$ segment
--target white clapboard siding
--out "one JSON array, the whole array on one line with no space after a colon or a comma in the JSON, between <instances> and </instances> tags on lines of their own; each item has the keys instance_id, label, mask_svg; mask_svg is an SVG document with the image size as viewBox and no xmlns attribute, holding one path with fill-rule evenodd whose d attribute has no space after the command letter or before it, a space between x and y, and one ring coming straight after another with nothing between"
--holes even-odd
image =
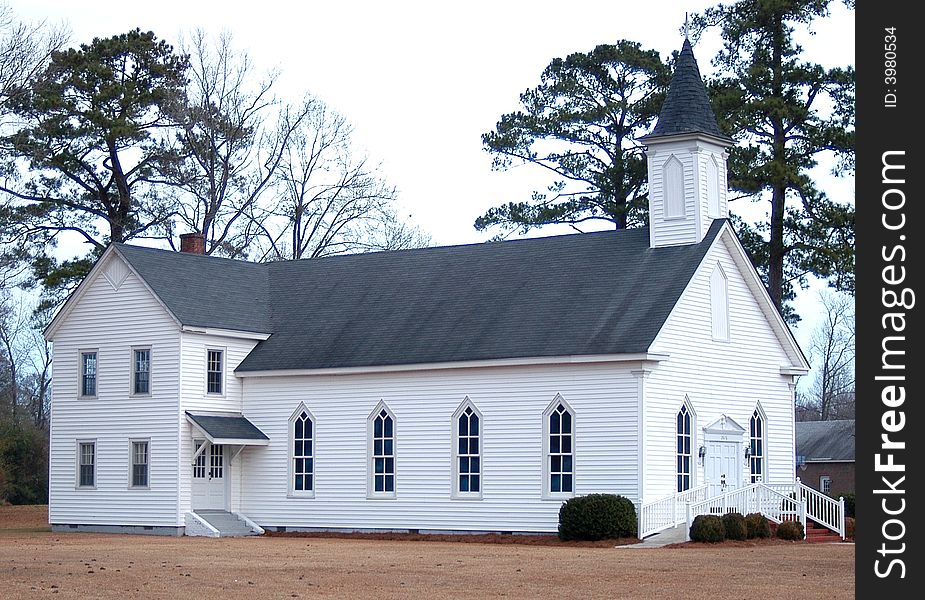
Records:
<instances>
[{"instance_id":1,"label":"white clapboard siding","mask_svg":"<svg viewBox=\"0 0 925 600\"><path fill-rule=\"evenodd\" d=\"M722 237L713 246L649 351L670 354L670 359L659 364L646 381L646 447L645 500L651 500L676 491L676 415L687 395L696 414L692 440L693 486L703 482L703 468L697 459L697 449L703 442L702 429L725 413L746 429L745 445L751 416L759 400L767 418L767 482L792 482L794 477L793 404L790 386L791 378L780 375L780 367L792 364L749 288L725 241ZM729 342L714 341L712 336L710 278L717 263L722 266L728 280ZM745 460L743 444L742 481L747 484L749 471Z\"/></svg>"},{"instance_id":2,"label":"white clapboard siding","mask_svg":"<svg viewBox=\"0 0 925 600\"><path fill-rule=\"evenodd\" d=\"M192 457L194 450L193 439L201 434L195 433L185 416L185 411L220 411L243 412L243 391L242 380L234 375L234 370L254 347L258 341L231 337L184 332L180 341L181 371L181 396L179 421L180 439L180 484L179 505L180 515L191 510ZM222 349L225 356L223 394L206 393L207 369L206 354L208 349ZM241 471L235 464L227 469L230 485L229 493L232 503L239 496Z\"/></svg>"},{"instance_id":3,"label":"white clapboard siding","mask_svg":"<svg viewBox=\"0 0 925 600\"><path fill-rule=\"evenodd\" d=\"M54 334L53 345L54 355L50 449L49 520L55 524L103 524L165 526L181 526L177 513L177 457L178 359L179 329L175 322L137 277L118 263L101 265ZM150 489L129 489L129 439L150 438ZM76 489L77 466L76 445L77 439L96 440L96 489ZM78 352L83 349L96 349L98 353L98 394L96 398L78 398ZM133 347L151 347L151 395L134 397L131 393L131 368ZM106 261L122 261L115 253L111 253Z\"/></svg>"},{"instance_id":4,"label":"white clapboard siding","mask_svg":"<svg viewBox=\"0 0 925 600\"><path fill-rule=\"evenodd\" d=\"M242 452L245 494L236 507L262 526L454 530L555 531L561 500L542 499L542 413L559 393L576 412L576 493L607 492L637 498L637 381L626 366L611 364L479 368L367 374L246 378L244 413L271 438L270 446L249 448ZM467 395L483 414L482 500L451 500L451 417ZM380 401L385 401L396 417L396 499L367 499L367 417ZM302 402L315 415L315 498L288 498L288 419Z\"/></svg>"},{"instance_id":5,"label":"white clapboard siding","mask_svg":"<svg viewBox=\"0 0 925 600\"><path fill-rule=\"evenodd\" d=\"M697 242L697 210L695 199L701 197L696 192L696 175L698 166L694 160L695 156L685 148L679 146L678 148L659 148L658 153L649 152L648 169L650 188L650 204L651 240L654 247L659 247L693 243ZM684 177L683 184L685 208L685 217L665 219L665 197L666 183L664 179L664 165L674 157L682 164Z\"/></svg>"}]
</instances>

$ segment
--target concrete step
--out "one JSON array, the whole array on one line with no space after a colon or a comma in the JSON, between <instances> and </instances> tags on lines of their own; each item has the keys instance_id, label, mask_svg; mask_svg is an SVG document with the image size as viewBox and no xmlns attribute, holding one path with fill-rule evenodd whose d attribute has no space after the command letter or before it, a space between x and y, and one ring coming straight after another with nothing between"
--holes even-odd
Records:
<instances>
[{"instance_id":1,"label":"concrete step","mask_svg":"<svg viewBox=\"0 0 925 600\"><path fill-rule=\"evenodd\" d=\"M217 510L196 510L195 513L202 519L219 531L220 537L232 537L257 535L259 534L255 531L242 520L233 514L227 511Z\"/></svg>"}]
</instances>

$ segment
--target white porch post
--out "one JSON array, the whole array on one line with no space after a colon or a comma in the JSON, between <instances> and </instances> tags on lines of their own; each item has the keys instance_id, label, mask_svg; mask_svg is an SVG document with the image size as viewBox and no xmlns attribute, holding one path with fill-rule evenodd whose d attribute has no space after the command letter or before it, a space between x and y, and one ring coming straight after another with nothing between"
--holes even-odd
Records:
<instances>
[{"instance_id":1,"label":"white porch post","mask_svg":"<svg viewBox=\"0 0 925 600\"><path fill-rule=\"evenodd\" d=\"M840 533L843 540L846 538L846 528L845 524L846 520L845 509L845 504L844 497L840 495L839 500L839 521Z\"/></svg>"},{"instance_id":2,"label":"white porch post","mask_svg":"<svg viewBox=\"0 0 925 600\"><path fill-rule=\"evenodd\" d=\"M806 537L806 523L807 503L805 498L802 498L800 505L800 518L804 533L803 537L804 541Z\"/></svg>"},{"instance_id":3,"label":"white porch post","mask_svg":"<svg viewBox=\"0 0 925 600\"><path fill-rule=\"evenodd\" d=\"M690 529L692 524L691 503L689 500L686 504L686 523L685 540L690 542Z\"/></svg>"}]
</instances>

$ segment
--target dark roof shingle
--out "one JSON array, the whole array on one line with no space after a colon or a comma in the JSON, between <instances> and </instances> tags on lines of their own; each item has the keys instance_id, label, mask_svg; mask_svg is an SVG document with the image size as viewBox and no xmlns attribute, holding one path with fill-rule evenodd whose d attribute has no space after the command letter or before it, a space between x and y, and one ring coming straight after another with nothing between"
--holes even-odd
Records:
<instances>
[{"instance_id":1,"label":"dark roof shingle","mask_svg":"<svg viewBox=\"0 0 925 600\"><path fill-rule=\"evenodd\" d=\"M731 141L719 128L689 40L685 39L676 63L665 102L660 112L657 123L652 132L643 139L691 133L704 133Z\"/></svg>"},{"instance_id":2,"label":"dark roof shingle","mask_svg":"<svg viewBox=\"0 0 925 600\"><path fill-rule=\"evenodd\" d=\"M796 455L808 461L831 460L855 460L855 420L833 420L831 421L808 421L796 423Z\"/></svg>"},{"instance_id":3,"label":"dark roof shingle","mask_svg":"<svg viewBox=\"0 0 925 600\"><path fill-rule=\"evenodd\" d=\"M650 249L647 228L302 260L255 264L122 246L120 251L183 323L270 333L237 367L237 371L290 370L431 363L495 359L646 352L725 221L716 219L701 244Z\"/></svg>"},{"instance_id":4,"label":"dark roof shingle","mask_svg":"<svg viewBox=\"0 0 925 600\"><path fill-rule=\"evenodd\" d=\"M241 415L227 416L206 415L193 413L186 411L187 417L214 439L255 440L270 440L267 436L245 417Z\"/></svg>"}]
</instances>

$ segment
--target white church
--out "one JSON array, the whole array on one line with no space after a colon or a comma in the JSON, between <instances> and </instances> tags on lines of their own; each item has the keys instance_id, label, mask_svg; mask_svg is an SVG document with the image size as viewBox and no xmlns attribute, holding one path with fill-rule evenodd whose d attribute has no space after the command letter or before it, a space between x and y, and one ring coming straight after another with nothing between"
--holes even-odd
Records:
<instances>
[{"instance_id":1,"label":"white church","mask_svg":"<svg viewBox=\"0 0 925 600\"><path fill-rule=\"evenodd\" d=\"M638 506L641 537L683 522L690 514L758 508L777 521L796 514L844 531L838 505L810 496L794 478L794 385L809 365L768 295L727 219L726 150L733 142L718 129L689 41L685 41L657 127L644 140L648 159L650 220L649 228L260 264L203 256L201 236L183 235L184 253L113 244L45 330L54 352L50 455L49 519L55 531L99 531L213 536L300 530L460 532L556 532L559 507L567 498L592 493L620 493Z\"/></svg>"}]
</instances>

